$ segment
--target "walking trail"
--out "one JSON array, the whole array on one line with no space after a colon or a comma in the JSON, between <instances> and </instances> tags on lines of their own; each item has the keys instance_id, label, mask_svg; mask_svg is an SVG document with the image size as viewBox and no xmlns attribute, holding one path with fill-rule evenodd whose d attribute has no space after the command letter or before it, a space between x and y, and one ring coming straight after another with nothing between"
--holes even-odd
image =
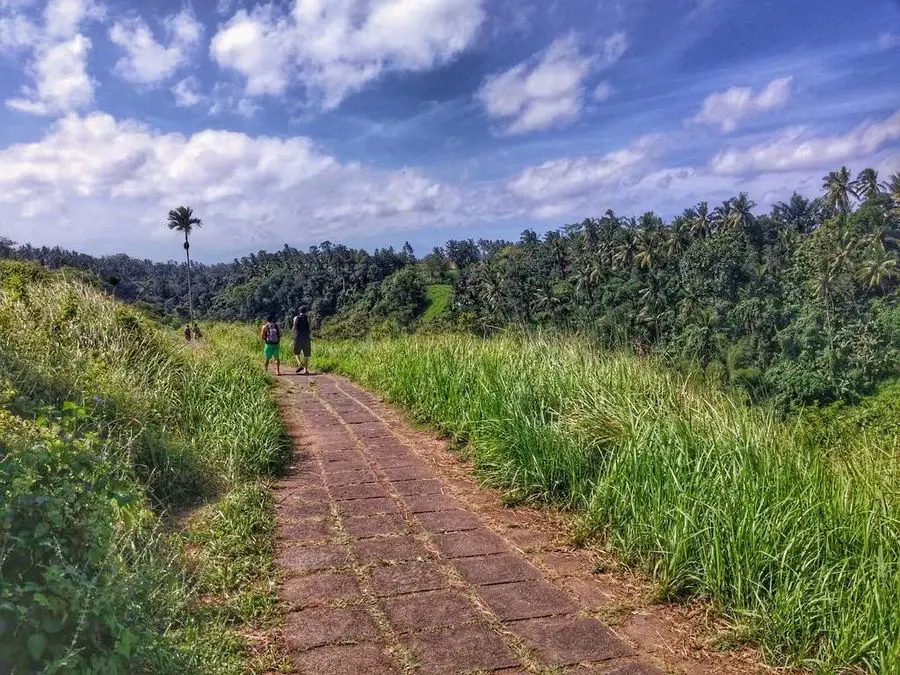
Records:
<instances>
[{"instance_id":1,"label":"walking trail","mask_svg":"<svg viewBox=\"0 0 900 675\"><path fill-rule=\"evenodd\" d=\"M670 671L671 661L630 645L596 617L610 598L590 582L591 559L560 552L547 535L530 526L539 513L489 507L492 496L467 477L448 472L449 453L426 434L413 430L370 394L338 377L282 378L279 398L296 451L291 473L277 484L278 562L286 577L280 592L286 616L280 640L297 672L334 675L368 673L600 673L612 675L661 675L654 661ZM691 669L687 672L724 672L716 668Z\"/></svg>"}]
</instances>

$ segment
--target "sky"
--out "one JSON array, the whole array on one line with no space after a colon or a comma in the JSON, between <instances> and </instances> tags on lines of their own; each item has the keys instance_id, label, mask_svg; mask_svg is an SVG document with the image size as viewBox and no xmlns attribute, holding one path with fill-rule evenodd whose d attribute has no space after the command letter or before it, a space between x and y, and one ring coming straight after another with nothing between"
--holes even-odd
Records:
<instances>
[{"instance_id":1,"label":"sky","mask_svg":"<svg viewBox=\"0 0 900 675\"><path fill-rule=\"evenodd\" d=\"M193 237L192 252L201 261L229 260L261 249L304 248L324 240L370 249L410 242L420 256L451 238L517 238L526 227L541 232L613 210L628 217L651 209L668 219L702 199L714 204L746 190L762 210L798 191L811 197L821 191L822 175L845 164L855 171L871 165L885 178L900 170L900 0L754 0L279 0L264 4L249 0L0 0L0 236L37 245L58 245L94 254L122 253L161 260L180 258L180 239L165 227L167 210L183 204L193 207L204 225Z\"/></svg>"}]
</instances>

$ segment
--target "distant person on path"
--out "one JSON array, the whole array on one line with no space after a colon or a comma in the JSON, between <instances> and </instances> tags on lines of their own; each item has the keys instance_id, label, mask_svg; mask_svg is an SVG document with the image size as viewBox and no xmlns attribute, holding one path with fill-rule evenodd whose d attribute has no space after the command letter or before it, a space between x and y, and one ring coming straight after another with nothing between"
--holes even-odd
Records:
<instances>
[{"instance_id":1,"label":"distant person on path","mask_svg":"<svg viewBox=\"0 0 900 675\"><path fill-rule=\"evenodd\" d=\"M184 336L186 340L186 341L190 342L192 339L192 334L190 325L186 325L184 329Z\"/></svg>"},{"instance_id":2,"label":"distant person on path","mask_svg":"<svg viewBox=\"0 0 900 675\"><path fill-rule=\"evenodd\" d=\"M264 343L264 367L268 373L269 361L275 359L276 369L276 375L280 375L280 350L281 330L275 321L273 317L269 316L263 325L260 332L260 337Z\"/></svg>"},{"instance_id":3,"label":"distant person on path","mask_svg":"<svg viewBox=\"0 0 900 675\"><path fill-rule=\"evenodd\" d=\"M311 342L310 325L308 315L308 308L305 306L301 306L298 311L298 315L294 317L292 326L294 342L293 343L293 351L298 366L296 373L309 375L308 362L311 355Z\"/></svg>"},{"instance_id":4,"label":"distant person on path","mask_svg":"<svg viewBox=\"0 0 900 675\"><path fill-rule=\"evenodd\" d=\"M202 339L203 335L202 334L199 326L195 323L193 327L193 335L194 339L198 340Z\"/></svg>"}]
</instances>

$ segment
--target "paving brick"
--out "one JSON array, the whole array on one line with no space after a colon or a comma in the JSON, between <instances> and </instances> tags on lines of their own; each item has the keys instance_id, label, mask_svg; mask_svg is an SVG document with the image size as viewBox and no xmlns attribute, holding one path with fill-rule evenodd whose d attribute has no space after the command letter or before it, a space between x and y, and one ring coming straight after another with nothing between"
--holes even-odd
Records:
<instances>
[{"instance_id":1,"label":"paving brick","mask_svg":"<svg viewBox=\"0 0 900 675\"><path fill-rule=\"evenodd\" d=\"M283 583L280 594L281 598L295 608L317 606L360 596L360 591L356 577L353 573L331 572L324 572L306 576L289 579Z\"/></svg>"},{"instance_id":2,"label":"paving brick","mask_svg":"<svg viewBox=\"0 0 900 675\"><path fill-rule=\"evenodd\" d=\"M364 423L377 422L379 419L368 413L357 413L347 413L341 415L342 420L347 424L352 426Z\"/></svg>"},{"instance_id":3,"label":"paving brick","mask_svg":"<svg viewBox=\"0 0 900 675\"><path fill-rule=\"evenodd\" d=\"M401 535L360 540L354 545L358 556L363 565L381 561L392 562L400 562L408 560L423 560L431 556L422 543L408 535Z\"/></svg>"},{"instance_id":4,"label":"paving brick","mask_svg":"<svg viewBox=\"0 0 900 675\"><path fill-rule=\"evenodd\" d=\"M537 651L543 663L552 666L570 665L584 661L601 661L630 655L632 651L628 646L616 637L598 619L576 616L558 616L520 621L508 624L508 628L514 633L525 638Z\"/></svg>"},{"instance_id":5,"label":"paving brick","mask_svg":"<svg viewBox=\"0 0 900 675\"><path fill-rule=\"evenodd\" d=\"M411 453L403 455L376 456L376 461L380 467L402 467L415 466L420 461Z\"/></svg>"},{"instance_id":6,"label":"paving brick","mask_svg":"<svg viewBox=\"0 0 900 675\"><path fill-rule=\"evenodd\" d=\"M387 478L392 481L399 481L421 479L425 479L433 477L434 473L424 466L408 465L409 466L387 467L382 467L382 471Z\"/></svg>"},{"instance_id":7,"label":"paving brick","mask_svg":"<svg viewBox=\"0 0 900 675\"><path fill-rule=\"evenodd\" d=\"M501 620L507 621L575 612L576 607L566 595L548 583L541 581L526 581L477 587L476 592L491 608Z\"/></svg>"},{"instance_id":8,"label":"paving brick","mask_svg":"<svg viewBox=\"0 0 900 675\"><path fill-rule=\"evenodd\" d=\"M498 554L484 556L453 559L453 565L467 582L474 585L486 585L522 581L541 578L540 572L534 567L514 555L508 554Z\"/></svg>"},{"instance_id":9,"label":"paving brick","mask_svg":"<svg viewBox=\"0 0 900 675\"><path fill-rule=\"evenodd\" d=\"M288 543L295 542L305 542L325 541L334 534L334 529L328 521L324 520L306 520L296 523L283 523L279 525L277 529L278 537Z\"/></svg>"},{"instance_id":10,"label":"paving brick","mask_svg":"<svg viewBox=\"0 0 900 675\"><path fill-rule=\"evenodd\" d=\"M396 514L380 514L376 515L348 518L343 521L344 527L350 535L360 539L383 535L404 534L406 529L406 524L402 517Z\"/></svg>"},{"instance_id":11,"label":"paving brick","mask_svg":"<svg viewBox=\"0 0 900 675\"><path fill-rule=\"evenodd\" d=\"M329 464L336 462L357 461L364 461L363 455L356 449L348 450L322 451L317 453L318 459L324 463L324 468L327 468Z\"/></svg>"},{"instance_id":12,"label":"paving brick","mask_svg":"<svg viewBox=\"0 0 900 675\"><path fill-rule=\"evenodd\" d=\"M359 516L372 515L382 513L395 513L399 511L399 506L392 498L372 498L370 499L365 499L341 502L337 504L338 509L347 516Z\"/></svg>"},{"instance_id":13,"label":"paving brick","mask_svg":"<svg viewBox=\"0 0 900 675\"><path fill-rule=\"evenodd\" d=\"M456 675L481 670L489 671L519 665L502 638L486 627L477 624L441 629L435 632L415 634L401 638L401 642L413 649L417 655L421 666L420 672L432 675Z\"/></svg>"},{"instance_id":14,"label":"paving brick","mask_svg":"<svg viewBox=\"0 0 900 675\"><path fill-rule=\"evenodd\" d=\"M321 487L323 484L323 475L317 471L315 472L309 472L295 475L278 480L273 487L276 492L290 494L301 488L312 487Z\"/></svg>"},{"instance_id":15,"label":"paving brick","mask_svg":"<svg viewBox=\"0 0 900 675\"><path fill-rule=\"evenodd\" d=\"M484 526L482 522L476 515L468 511L460 509L429 512L416 514L416 519L427 532L436 533L457 532L477 529Z\"/></svg>"},{"instance_id":16,"label":"paving brick","mask_svg":"<svg viewBox=\"0 0 900 675\"><path fill-rule=\"evenodd\" d=\"M462 505L459 501L448 495L444 494L442 495L415 495L402 497L404 502L413 514L446 510L461 509Z\"/></svg>"},{"instance_id":17,"label":"paving brick","mask_svg":"<svg viewBox=\"0 0 900 675\"><path fill-rule=\"evenodd\" d=\"M332 474L349 471L361 471L370 470L369 463L362 459L350 459L341 461L334 461L323 464L322 469L327 484L329 478L329 474Z\"/></svg>"},{"instance_id":18,"label":"paving brick","mask_svg":"<svg viewBox=\"0 0 900 675\"><path fill-rule=\"evenodd\" d=\"M333 488L344 485L377 482L378 478L369 468L346 471L342 471L330 473L326 476L325 480L329 487Z\"/></svg>"},{"instance_id":19,"label":"paving brick","mask_svg":"<svg viewBox=\"0 0 900 675\"><path fill-rule=\"evenodd\" d=\"M410 562L402 564L376 567L371 572L371 584L374 594L381 597L409 593L441 589L449 586L449 580L436 562Z\"/></svg>"},{"instance_id":20,"label":"paving brick","mask_svg":"<svg viewBox=\"0 0 900 675\"><path fill-rule=\"evenodd\" d=\"M330 505L326 502L305 502L298 500L287 499L277 505L276 510L277 516L279 520L290 521L300 521L315 518L322 518L327 517L330 513Z\"/></svg>"},{"instance_id":21,"label":"paving brick","mask_svg":"<svg viewBox=\"0 0 900 675\"><path fill-rule=\"evenodd\" d=\"M362 607L354 606L337 608L318 607L290 613L286 617L283 629L284 643L289 650L303 650L329 644L347 643L378 638L379 634L377 627L368 612Z\"/></svg>"},{"instance_id":22,"label":"paving brick","mask_svg":"<svg viewBox=\"0 0 900 675\"><path fill-rule=\"evenodd\" d=\"M387 490L382 483L362 483L340 486L336 486L331 489L332 496L337 501L344 501L360 499L367 499L388 496Z\"/></svg>"},{"instance_id":23,"label":"paving brick","mask_svg":"<svg viewBox=\"0 0 900 675\"><path fill-rule=\"evenodd\" d=\"M308 502L319 502L328 501L329 497L327 492L324 487L314 486L307 486L296 489L292 494L293 498Z\"/></svg>"},{"instance_id":24,"label":"paving brick","mask_svg":"<svg viewBox=\"0 0 900 675\"><path fill-rule=\"evenodd\" d=\"M510 552L502 539L487 529L475 530L436 535L435 542L441 553L450 558L457 558L488 555L500 553L506 553Z\"/></svg>"},{"instance_id":25,"label":"paving brick","mask_svg":"<svg viewBox=\"0 0 900 675\"><path fill-rule=\"evenodd\" d=\"M394 436L371 440L365 444L367 450L374 454L385 455L409 453L411 449Z\"/></svg>"},{"instance_id":26,"label":"paving brick","mask_svg":"<svg viewBox=\"0 0 900 675\"><path fill-rule=\"evenodd\" d=\"M421 479L419 480L409 480L392 482L392 486L397 493L401 495L427 495L444 493L444 483L437 479Z\"/></svg>"},{"instance_id":27,"label":"paving brick","mask_svg":"<svg viewBox=\"0 0 900 675\"><path fill-rule=\"evenodd\" d=\"M353 645L327 646L314 649L292 656L292 662L302 675L359 675L365 673L389 675L400 675L402 671L388 654L382 645L365 643Z\"/></svg>"},{"instance_id":28,"label":"paving brick","mask_svg":"<svg viewBox=\"0 0 900 675\"><path fill-rule=\"evenodd\" d=\"M286 546L282 548L277 557L278 565L294 573L303 573L345 566L349 564L349 549L345 546L333 544L321 546Z\"/></svg>"},{"instance_id":29,"label":"paving brick","mask_svg":"<svg viewBox=\"0 0 900 675\"><path fill-rule=\"evenodd\" d=\"M409 594L388 598L383 601L385 612L397 633L404 633L448 627L477 621L477 616L469 600L459 592L450 590L435 591Z\"/></svg>"}]
</instances>

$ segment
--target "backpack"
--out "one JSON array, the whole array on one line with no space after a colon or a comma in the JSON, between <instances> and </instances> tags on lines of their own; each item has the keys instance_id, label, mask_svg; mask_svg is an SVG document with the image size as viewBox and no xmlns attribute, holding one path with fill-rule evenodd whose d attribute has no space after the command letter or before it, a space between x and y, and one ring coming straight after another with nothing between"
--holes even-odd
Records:
<instances>
[{"instance_id":1,"label":"backpack","mask_svg":"<svg viewBox=\"0 0 900 675\"><path fill-rule=\"evenodd\" d=\"M267 326L265 332L265 342L269 344L277 344L279 341L279 328L274 324L270 324L272 325Z\"/></svg>"}]
</instances>

